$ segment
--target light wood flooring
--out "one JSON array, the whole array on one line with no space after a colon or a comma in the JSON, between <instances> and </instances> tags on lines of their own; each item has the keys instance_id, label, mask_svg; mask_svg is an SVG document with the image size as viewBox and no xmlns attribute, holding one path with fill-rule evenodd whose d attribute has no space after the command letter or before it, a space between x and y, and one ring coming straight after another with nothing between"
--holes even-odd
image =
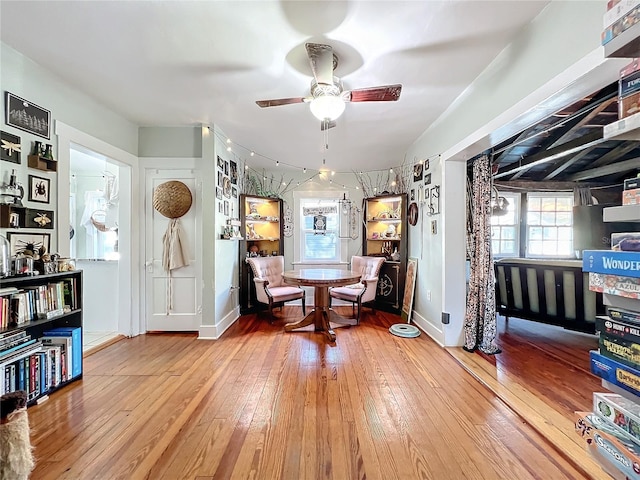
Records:
<instances>
[{"instance_id":1,"label":"light wood flooring","mask_svg":"<svg viewBox=\"0 0 640 480\"><path fill-rule=\"evenodd\" d=\"M311 332L283 333L283 324L301 318L300 308L286 306L272 325L264 314L243 316L217 341L196 340L196 334L149 334L117 342L85 358L83 379L50 396L49 400L28 410L37 464L31 480L46 479L296 479L437 479L545 479L609 478L584 454L578 459L562 452L563 444L576 445L568 436L555 446L496 395L471 370L453 357L459 353L440 347L424 334L411 340L390 335L387 328L401 320L397 316L365 309L360 326L337 330L337 343L329 345L324 335ZM495 361L464 352L468 359L481 360L500 382L504 374L497 365L509 356L497 355ZM569 403L554 418L564 418L574 407L588 407L590 396L582 403ZM548 374L546 389L553 395L555 383L562 384L555 374ZM536 413L543 417L557 407L544 408ZM590 394L587 386L575 396Z\"/></svg>"}]
</instances>

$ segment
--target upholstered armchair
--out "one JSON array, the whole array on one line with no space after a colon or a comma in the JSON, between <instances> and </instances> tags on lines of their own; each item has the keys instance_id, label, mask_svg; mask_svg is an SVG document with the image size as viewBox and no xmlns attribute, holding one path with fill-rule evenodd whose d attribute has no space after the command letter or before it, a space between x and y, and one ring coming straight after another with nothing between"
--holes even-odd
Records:
<instances>
[{"instance_id":1,"label":"upholstered armchair","mask_svg":"<svg viewBox=\"0 0 640 480\"><path fill-rule=\"evenodd\" d=\"M247 259L253 271L256 294L256 298L258 302L268 305L269 309L270 319L273 320L273 306L278 305L282 306L285 302L301 299L302 303L303 314L306 314L305 301L305 291L301 288L285 284L282 277L284 270L284 256L273 256L271 257L251 257Z\"/></svg>"},{"instance_id":2,"label":"upholstered armchair","mask_svg":"<svg viewBox=\"0 0 640 480\"><path fill-rule=\"evenodd\" d=\"M359 283L351 285L331 288L329 291L330 299L334 298L351 302L353 308L357 303L357 323L359 324L362 305L375 300L379 272L385 260L385 257L353 256L351 260L351 270L361 274L361 279Z\"/></svg>"}]
</instances>

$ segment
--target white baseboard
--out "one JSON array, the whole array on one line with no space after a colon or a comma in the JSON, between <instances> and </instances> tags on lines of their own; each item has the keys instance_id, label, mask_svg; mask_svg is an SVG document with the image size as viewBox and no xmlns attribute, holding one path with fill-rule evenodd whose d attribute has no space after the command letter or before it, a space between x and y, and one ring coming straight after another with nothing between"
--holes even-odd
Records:
<instances>
[{"instance_id":1,"label":"white baseboard","mask_svg":"<svg viewBox=\"0 0 640 480\"><path fill-rule=\"evenodd\" d=\"M442 329L438 329L435 325L419 314L413 310L412 315L412 322L421 330L431 337L439 346L444 347L444 333Z\"/></svg>"},{"instance_id":2,"label":"white baseboard","mask_svg":"<svg viewBox=\"0 0 640 480\"><path fill-rule=\"evenodd\" d=\"M199 334L198 339L209 340L217 340L240 316L240 307L237 306L223 318L220 322L215 325L201 325L199 329Z\"/></svg>"}]
</instances>

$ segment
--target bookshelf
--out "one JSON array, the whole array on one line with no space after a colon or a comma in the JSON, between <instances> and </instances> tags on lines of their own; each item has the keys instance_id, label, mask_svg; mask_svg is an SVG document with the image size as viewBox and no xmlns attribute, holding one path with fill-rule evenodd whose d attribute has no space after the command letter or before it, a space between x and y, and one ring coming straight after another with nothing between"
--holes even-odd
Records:
<instances>
[{"instance_id":1,"label":"bookshelf","mask_svg":"<svg viewBox=\"0 0 640 480\"><path fill-rule=\"evenodd\" d=\"M82 277L82 270L42 275L8 277L0 280L0 395L17 390L27 390L29 405L33 405L55 391L82 378Z\"/></svg>"},{"instance_id":2,"label":"bookshelf","mask_svg":"<svg viewBox=\"0 0 640 480\"><path fill-rule=\"evenodd\" d=\"M377 308L395 313L400 313L403 296L406 271L408 247L407 206L407 195L403 194L373 196L364 200L364 209L365 221L363 227L363 255L370 256L384 256L386 259L380 271L375 303Z\"/></svg>"},{"instance_id":3,"label":"bookshelf","mask_svg":"<svg viewBox=\"0 0 640 480\"><path fill-rule=\"evenodd\" d=\"M278 198L240 194L240 234L244 237L240 239L239 262L240 312L243 314L252 312L263 307L256 300L255 288L252 271L246 260L249 256L263 256L284 255L283 208L282 200Z\"/></svg>"}]
</instances>

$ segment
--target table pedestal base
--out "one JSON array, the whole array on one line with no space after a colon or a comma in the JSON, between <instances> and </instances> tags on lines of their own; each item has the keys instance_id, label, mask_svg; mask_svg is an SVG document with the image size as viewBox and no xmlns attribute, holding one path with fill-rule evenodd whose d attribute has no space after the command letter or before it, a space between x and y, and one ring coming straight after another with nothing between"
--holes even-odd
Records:
<instances>
[{"instance_id":1,"label":"table pedestal base","mask_svg":"<svg viewBox=\"0 0 640 480\"><path fill-rule=\"evenodd\" d=\"M341 316L329 308L329 295L327 286L315 286L314 295L314 302L315 308L303 319L297 322L291 323L284 326L285 331L289 332L314 324L316 332L323 332L331 342L335 342L336 336L332 328L345 327L349 327L356 324L356 320L351 321Z\"/></svg>"}]
</instances>

